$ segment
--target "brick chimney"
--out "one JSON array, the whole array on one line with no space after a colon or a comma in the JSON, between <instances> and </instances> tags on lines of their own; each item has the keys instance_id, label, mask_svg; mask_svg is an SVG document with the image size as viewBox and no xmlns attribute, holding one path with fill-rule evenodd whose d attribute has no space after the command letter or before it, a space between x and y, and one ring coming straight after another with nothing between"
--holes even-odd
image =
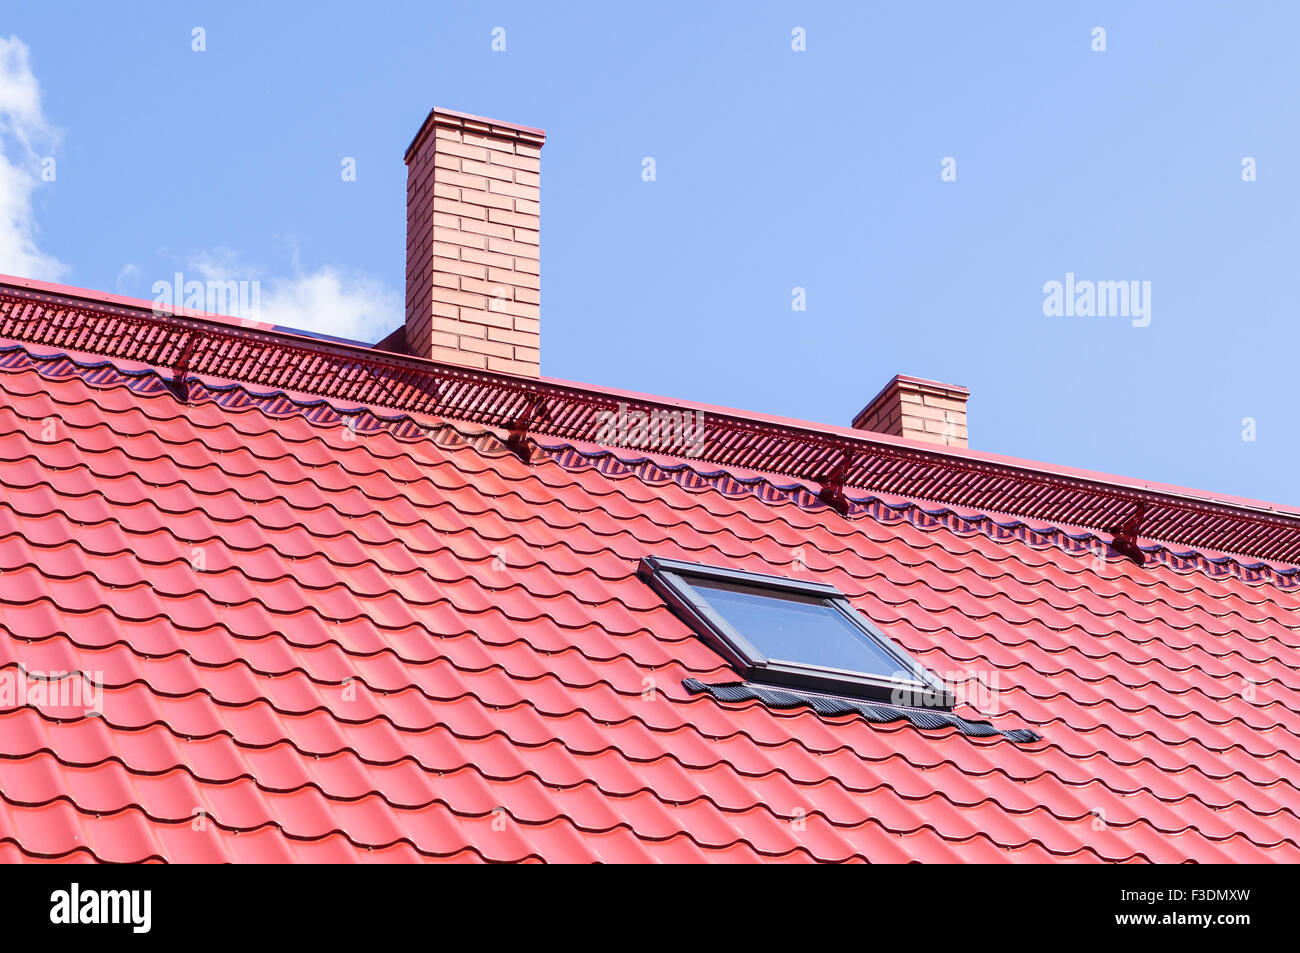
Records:
<instances>
[{"instance_id":1,"label":"brick chimney","mask_svg":"<svg viewBox=\"0 0 1300 953\"><path fill-rule=\"evenodd\" d=\"M540 375L539 276L539 156L546 134L541 130L436 108L431 111L404 156L408 168L406 325L377 346L468 367L533 376Z\"/></svg>"},{"instance_id":2,"label":"brick chimney","mask_svg":"<svg viewBox=\"0 0 1300 953\"><path fill-rule=\"evenodd\" d=\"M882 390L854 419L853 428L955 447L968 447L966 404L969 396L969 388L897 374Z\"/></svg>"}]
</instances>

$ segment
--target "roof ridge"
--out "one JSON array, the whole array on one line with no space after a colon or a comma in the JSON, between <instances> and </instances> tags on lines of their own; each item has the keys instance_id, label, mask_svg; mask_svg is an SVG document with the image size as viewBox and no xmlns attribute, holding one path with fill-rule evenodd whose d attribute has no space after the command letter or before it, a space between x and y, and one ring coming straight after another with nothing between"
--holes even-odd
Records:
<instances>
[{"instance_id":1,"label":"roof ridge","mask_svg":"<svg viewBox=\"0 0 1300 953\"><path fill-rule=\"evenodd\" d=\"M886 435L584 385L463 368L248 321L183 311L174 315L129 299L0 276L0 338L140 363L174 372L168 384L183 398L192 379L217 378L402 411L437 415L509 430L513 433L608 446L609 414L696 414L697 439L684 457L752 472L777 473L821 484L823 494L849 517L844 490L855 488L1090 528L1117 535L1130 555L1137 554L1135 539L1144 538L1300 565L1300 509L961 449L935 446Z\"/></svg>"},{"instance_id":2,"label":"roof ridge","mask_svg":"<svg viewBox=\"0 0 1300 953\"><path fill-rule=\"evenodd\" d=\"M831 508L812 487L802 482L779 484L768 475L741 476L725 466L706 472L689 462L667 463L649 455L625 459L613 448L585 449L570 442L547 444L533 438L532 443L550 460L567 471L593 467L608 476L629 475L678 483L688 490L709 487L731 498L747 492L769 503L783 499L807 511L822 512ZM1072 533L1048 520L1039 528L1018 517L1005 522L976 507L972 516L943 504L932 510L913 498L895 503L873 493L866 497L850 496L848 518L870 517L884 523L906 520L922 530L942 525L958 533L976 532L1001 542L1013 537L1030 546L1053 546L1065 552L1112 560L1127 558L1098 532ZM188 401L209 399L223 407L251 405L274 418L298 413L313 424L351 425L358 434L386 431L398 438L432 437L430 426L417 422L411 413L382 414L365 405L342 409L325 397L310 399L294 396L284 390L258 391L238 382L224 384L194 379L186 390ZM136 392L151 394L173 393L163 373L155 368L127 369L110 360L82 361L66 353L38 354L17 343L0 346L0 371L22 370L27 361L40 376L55 377L64 369L93 386L121 384ZM1249 583L1264 582L1286 589L1300 586L1300 567L1280 567L1267 561L1248 562L1232 554L1209 555L1194 548L1179 552L1159 542L1141 547L1147 565L1160 564L1180 573L1199 570L1211 578L1234 577ZM450 429L466 440L487 439L509 453L508 439L495 427L468 434L449 421L441 421L432 430Z\"/></svg>"}]
</instances>

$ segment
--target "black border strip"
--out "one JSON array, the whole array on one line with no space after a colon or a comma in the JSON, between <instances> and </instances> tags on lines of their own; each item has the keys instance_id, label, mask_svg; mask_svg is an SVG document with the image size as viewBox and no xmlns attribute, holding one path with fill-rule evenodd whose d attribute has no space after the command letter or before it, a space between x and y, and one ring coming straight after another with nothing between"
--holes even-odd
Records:
<instances>
[{"instance_id":1,"label":"black border strip","mask_svg":"<svg viewBox=\"0 0 1300 953\"><path fill-rule=\"evenodd\" d=\"M1043 736L1028 728L1004 730L996 728L989 721L971 721L947 711L900 707L835 696L804 694L742 682L707 684L693 678L683 679L682 685L691 695L706 694L721 702L758 701L773 708L786 709L807 706L826 716L839 716L847 714L860 714L869 722L881 724L905 720L920 729L957 728L961 734L971 737L1002 737L1016 744L1027 744L1041 741Z\"/></svg>"}]
</instances>

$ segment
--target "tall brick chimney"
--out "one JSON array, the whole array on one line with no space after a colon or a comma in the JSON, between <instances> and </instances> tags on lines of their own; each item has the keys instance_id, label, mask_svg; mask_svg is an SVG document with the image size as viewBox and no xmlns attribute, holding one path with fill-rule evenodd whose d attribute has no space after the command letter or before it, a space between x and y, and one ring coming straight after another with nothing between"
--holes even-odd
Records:
<instances>
[{"instance_id":1,"label":"tall brick chimney","mask_svg":"<svg viewBox=\"0 0 1300 953\"><path fill-rule=\"evenodd\" d=\"M854 419L853 428L957 447L968 447L966 405L970 390L960 386L897 374L885 387Z\"/></svg>"},{"instance_id":2,"label":"tall brick chimney","mask_svg":"<svg viewBox=\"0 0 1300 953\"><path fill-rule=\"evenodd\" d=\"M408 169L406 311L405 327L378 345L444 362L535 377L540 375L539 274L539 156L546 134L541 130L436 108L431 111L404 156Z\"/></svg>"}]
</instances>

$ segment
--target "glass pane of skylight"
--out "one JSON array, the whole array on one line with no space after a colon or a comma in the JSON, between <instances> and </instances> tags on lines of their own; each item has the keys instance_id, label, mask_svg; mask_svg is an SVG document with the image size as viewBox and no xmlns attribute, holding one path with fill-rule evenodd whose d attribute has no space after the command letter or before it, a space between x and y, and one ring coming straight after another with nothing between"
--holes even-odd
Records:
<instances>
[{"instance_id":1,"label":"glass pane of skylight","mask_svg":"<svg viewBox=\"0 0 1300 953\"><path fill-rule=\"evenodd\" d=\"M712 585L692 579L692 585L734 629L770 659L894 678L915 679L894 656L878 645L826 600L725 585Z\"/></svg>"}]
</instances>

